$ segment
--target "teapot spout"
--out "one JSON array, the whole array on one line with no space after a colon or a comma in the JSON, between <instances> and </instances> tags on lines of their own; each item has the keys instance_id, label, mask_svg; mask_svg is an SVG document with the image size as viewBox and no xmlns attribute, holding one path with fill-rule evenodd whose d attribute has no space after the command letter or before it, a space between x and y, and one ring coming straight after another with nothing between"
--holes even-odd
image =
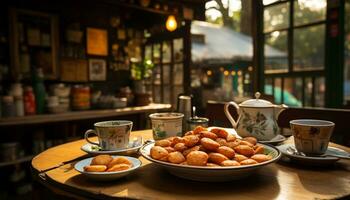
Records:
<instances>
[{"instance_id":1,"label":"teapot spout","mask_svg":"<svg viewBox=\"0 0 350 200\"><path fill-rule=\"evenodd\" d=\"M277 121L279 116L282 111L288 108L288 106L284 104L280 104L282 105L276 105L274 108L275 120Z\"/></svg>"}]
</instances>

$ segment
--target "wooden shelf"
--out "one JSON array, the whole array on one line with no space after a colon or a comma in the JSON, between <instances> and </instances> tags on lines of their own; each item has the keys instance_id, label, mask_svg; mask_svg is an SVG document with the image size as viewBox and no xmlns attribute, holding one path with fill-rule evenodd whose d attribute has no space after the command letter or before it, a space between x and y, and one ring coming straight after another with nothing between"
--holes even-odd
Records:
<instances>
[{"instance_id":1,"label":"wooden shelf","mask_svg":"<svg viewBox=\"0 0 350 200\"><path fill-rule=\"evenodd\" d=\"M0 118L0 126L11 126L35 124L39 124L55 122L61 122L68 121L89 119L109 117L119 116L126 115L143 113L152 112L165 111L171 109L171 104L151 104L146 106L130 107L113 109L97 110L75 111L57 114L48 114L28 116L18 117Z\"/></svg>"},{"instance_id":2,"label":"wooden shelf","mask_svg":"<svg viewBox=\"0 0 350 200\"><path fill-rule=\"evenodd\" d=\"M17 164L25 162L31 161L34 156L35 155L28 155L23 157L12 161L0 162L0 167L4 167Z\"/></svg>"}]
</instances>

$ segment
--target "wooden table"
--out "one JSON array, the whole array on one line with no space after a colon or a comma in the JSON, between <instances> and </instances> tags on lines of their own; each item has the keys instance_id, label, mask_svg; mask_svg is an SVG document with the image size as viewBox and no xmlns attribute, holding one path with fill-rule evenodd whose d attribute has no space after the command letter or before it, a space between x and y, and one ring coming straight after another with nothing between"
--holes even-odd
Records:
<instances>
[{"instance_id":1,"label":"wooden table","mask_svg":"<svg viewBox=\"0 0 350 200\"><path fill-rule=\"evenodd\" d=\"M35 177L46 186L54 191L80 199L111 199L115 198L130 199L167 199L172 200L185 199L242 199L246 200L253 199L327 199L350 197L350 160L344 160L338 161L335 165L330 168L310 168L293 165L289 163L280 162L269 165L259 170L256 174L245 179L230 182L218 183L207 183L191 181L175 177L166 172L163 168L140 157L143 166L133 174L127 177L111 182L96 182L88 179L73 169L76 159L87 155L79 148L86 142L83 140L73 142L64 144L47 150L36 156L32 161L32 167ZM132 132L132 137L141 136L146 139L151 138L151 129L142 131ZM69 163L48 171L42 172L48 169L59 164L68 161ZM350 151L350 148L332 144L345 150Z\"/></svg>"}]
</instances>

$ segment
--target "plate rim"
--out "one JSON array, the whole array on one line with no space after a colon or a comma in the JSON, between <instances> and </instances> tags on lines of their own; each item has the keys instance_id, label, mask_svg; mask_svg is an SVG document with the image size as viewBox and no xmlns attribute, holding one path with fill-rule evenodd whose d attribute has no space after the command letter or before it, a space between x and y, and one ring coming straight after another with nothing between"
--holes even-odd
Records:
<instances>
[{"instance_id":1,"label":"plate rim","mask_svg":"<svg viewBox=\"0 0 350 200\"><path fill-rule=\"evenodd\" d=\"M74 169L82 174L93 175L110 175L121 174L132 171L137 169L142 165L142 161L139 159L134 157L128 156L122 156L116 155L111 157L114 157L112 158L121 157L127 157L127 159L129 159L133 160L137 162L137 163L136 167L135 165L129 169L127 170L111 172L86 172L82 170L78 169L77 165L82 162L88 160L93 159L93 157L86 158L82 160L81 160L74 164Z\"/></svg>"},{"instance_id":2,"label":"plate rim","mask_svg":"<svg viewBox=\"0 0 350 200\"><path fill-rule=\"evenodd\" d=\"M158 160L151 158L149 155L145 154L145 148L148 146L156 144L154 143L156 142L151 142L142 146L140 150L140 154L146 159L157 164L159 164L163 166L176 168L181 169L187 169L194 170L192 169L199 170L203 170L207 171L207 170L211 171L220 170L222 171L227 170L233 170L252 169L257 168L276 162L281 158L282 154L280 150L273 146L272 145L264 144L258 142L258 144L265 146L267 146L275 151L276 151L277 155L276 157L270 160L265 162L252 165L228 166L226 167L221 166L219 167L195 166L175 164Z\"/></svg>"},{"instance_id":3,"label":"plate rim","mask_svg":"<svg viewBox=\"0 0 350 200\"><path fill-rule=\"evenodd\" d=\"M290 154L283 150L279 149L282 154L288 157L301 160L314 161L337 161L341 158L330 156L321 157L313 156L302 156L298 155ZM284 145L277 146L277 148L281 148L285 146L290 146L295 147L295 145L293 144L282 144ZM329 148L333 148L338 150L339 148L333 147L327 147ZM341 149L340 149L341 151L345 151Z\"/></svg>"}]
</instances>

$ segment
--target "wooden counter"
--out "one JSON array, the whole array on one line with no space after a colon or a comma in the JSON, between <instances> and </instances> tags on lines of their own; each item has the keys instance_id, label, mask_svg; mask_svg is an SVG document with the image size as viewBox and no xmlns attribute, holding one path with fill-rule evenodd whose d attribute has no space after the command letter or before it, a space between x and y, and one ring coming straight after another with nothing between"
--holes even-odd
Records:
<instances>
[{"instance_id":1,"label":"wooden counter","mask_svg":"<svg viewBox=\"0 0 350 200\"><path fill-rule=\"evenodd\" d=\"M335 165L330 168L310 168L293 165L283 162L276 163L266 166L253 175L244 179L229 182L219 183L207 183L191 181L175 177L171 175L161 167L140 157L143 166L133 174L121 179L109 182L97 182L88 179L74 169L75 161L82 159L87 155L79 148L86 142L82 139L74 142L68 143L49 149L35 157L32 161L32 165L34 176L44 185L56 193L62 195L80 199L148 199L152 200L161 199L177 200L208 199L212 200L227 199L239 199L243 200L266 199L326 199L347 198L350 194L350 160L344 160L338 161ZM151 138L151 130L140 131L132 132L132 137L137 136L141 136L145 139ZM66 163L57 168L49 170L45 172L44 171L61 163ZM336 146L349 151L350 149L336 145Z\"/></svg>"},{"instance_id":2,"label":"wooden counter","mask_svg":"<svg viewBox=\"0 0 350 200\"><path fill-rule=\"evenodd\" d=\"M100 110L75 111L57 114L46 114L29 116L17 117L4 118L0 118L0 126L24 125L33 124L40 124L54 122L60 122L78 120L98 118L108 117L112 117L126 115L143 113L147 113L165 111L169 110L172 106L169 104L151 104L147 106L130 107L114 109Z\"/></svg>"}]
</instances>

